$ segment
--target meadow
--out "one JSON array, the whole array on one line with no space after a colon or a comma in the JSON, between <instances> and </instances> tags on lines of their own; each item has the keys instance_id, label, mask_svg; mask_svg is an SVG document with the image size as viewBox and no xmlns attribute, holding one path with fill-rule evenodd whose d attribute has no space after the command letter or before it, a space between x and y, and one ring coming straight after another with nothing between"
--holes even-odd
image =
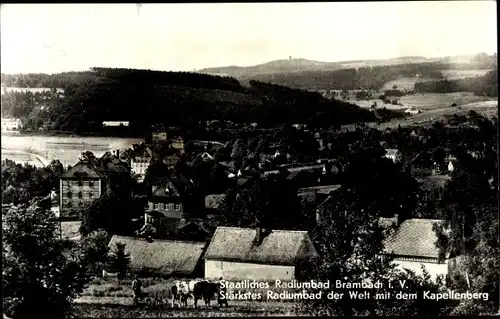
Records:
<instances>
[{"instance_id":1,"label":"meadow","mask_svg":"<svg viewBox=\"0 0 500 319\"><path fill-rule=\"evenodd\" d=\"M87 151L91 151L97 156L101 156L107 151L119 149L120 150L130 148L135 143L140 143L143 139L133 138L99 137L50 136L24 135L8 136L2 134L2 154L14 153L11 151L23 151L39 155L49 161L56 159L60 161L66 166L76 164L82 152Z\"/></svg>"},{"instance_id":2,"label":"meadow","mask_svg":"<svg viewBox=\"0 0 500 319\"><path fill-rule=\"evenodd\" d=\"M404 77L385 83L379 91L381 92L381 93L386 91L387 90L392 90L394 85L396 85L398 90L413 90L416 82L422 82L429 81L433 80L429 78L411 77L412 78L407 77Z\"/></svg>"},{"instance_id":3,"label":"meadow","mask_svg":"<svg viewBox=\"0 0 500 319\"><path fill-rule=\"evenodd\" d=\"M489 118L497 116L498 112L498 101L485 101L481 102L476 102L454 107L450 107L438 108L422 112L422 113L410 116L404 119L393 120L389 122L383 123L378 126L380 129L393 128L400 126L422 125L431 123L442 118L443 116L456 114L457 115L466 115L469 111L473 110L480 114Z\"/></svg>"},{"instance_id":4,"label":"meadow","mask_svg":"<svg viewBox=\"0 0 500 319\"><path fill-rule=\"evenodd\" d=\"M490 69L480 69L478 70L441 70L441 72L445 78L449 79L447 80L461 79L469 77L474 77L483 76L490 71L492 70Z\"/></svg>"},{"instance_id":5,"label":"meadow","mask_svg":"<svg viewBox=\"0 0 500 319\"><path fill-rule=\"evenodd\" d=\"M414 107L424 111L450 107L454 102L459 106L463 106L471 103L489 101L496 101L496 99L487 97L477 96L470 92L458 92L454 93L419 93L398 97L388 97L392 100L395 99L403 105L386 104L379 99L363 100L358 101L352 98L348 101L350 102L364 108L370 108L373 103L376 102L378 108L386 107L388 109L406 109L410 107Z\"/></svg>"},{"instance_id":6,"label":"meadow","mask_svg":"<svg viewBox=\"0 0 500 319\"><path fill-rule=\"evenodd\" d=\"M115 278L96 278L84 291L81 297L74 301L78 317L110 318L114 317L129 318L146 317L150 318L165 317L218 317L251 316L284 316L297 315L301 312L296 302L284 301L269 301L265 299L261 301L229 300L228 307L219 307L214 299L208 309L202 300L198 302L198 309L194 309L193 299L188 300L188 308L178 309L171 306L171 296L170 289L173 279L149 278L142 279L145 296L149 299L138 306L133 306L133 296L130 279L120 281ZM265 296L264 289L241 289L242 294L248 291L255 293L261 292ZM278 292L285 291L282 289L276 289L271 286L271 290Z\"/></svg>"}]
</instances>

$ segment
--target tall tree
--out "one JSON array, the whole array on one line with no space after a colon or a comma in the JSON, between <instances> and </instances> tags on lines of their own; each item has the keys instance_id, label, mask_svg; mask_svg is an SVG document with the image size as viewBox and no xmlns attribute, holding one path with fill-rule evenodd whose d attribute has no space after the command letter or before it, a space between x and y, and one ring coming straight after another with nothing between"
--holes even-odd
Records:
<instances>
[{"instance_id":1,"label":"tall tree","mask_svg":"<svg viewBox=\"0 0 500 319\"><path fill-rule=\"evenodd\" d=\"M99 261L99 255L89 253L90 249L84 248L96 237L89 237L73 247L67 245L58 239L57 223L46 201L34 201L29 204L20 205L16 208L12 208L3 215L3 224L4 232L2 237L3 245L3 303L4 313L13 318L65 318L71 310L72 300L82 293L84 287L90 280L88 269L92 267L93 263ZM98 241L97 246L93 251L103 251L107 248L102 246L102 241Z\"/></svg>"}]
</instances>

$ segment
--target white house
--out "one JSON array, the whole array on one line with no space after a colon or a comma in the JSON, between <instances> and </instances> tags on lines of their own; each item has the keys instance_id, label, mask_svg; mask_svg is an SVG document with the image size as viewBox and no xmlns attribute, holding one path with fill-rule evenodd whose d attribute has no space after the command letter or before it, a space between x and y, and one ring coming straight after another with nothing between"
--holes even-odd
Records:
<instances>
[{"instance_id":1,"label":"white house","mask_svg":"<svg viewBox=\"0 0 500 319\"><path fill-rule=\"evenodd\" d=\"M1 121L1 130L2 132L6 132L19 131L22 127L22 123L20 119L14 118L3 118L2 116Z\"/></svg>"},{"instance_id":2,"label":"white house","mask_svg":"<svg viewBox=\"0 0 500 319\"><path fill-rule=\"evenodd\" d=\"M102 125L105 127L116 127L123 126L127 127L129 126L129 122L127 121L103 121Z\"/></svg>"},{"instance_id":3,"label":"white house","mask_svg":"<svg viewBox=\"0 0 500 319\"><path fill-rule=\"evenodd\" d=\"M436 245L438 237L432 226L442 223L442 220L430 219L408 219L400 224L394 234L388 237L385 244L385 253L390 255L394 258L393 261L398 269L410 269L418 274L422 274L422 266L424 266L434 280L440 275L445 277L453 272L456 268L460 258L449 254L446 255L444 261L439 261L439 250ZM394 222L397 224L397 215Z\"/></svg>"},{"instance_id":4,"label":"white house","mask_svg":"<svg viewBox=\"0 0 500 319\"><path fill-rule=\"evenodd\" d=\"M255 280L291 280L296 279L296 262L305 260L318 255L309 236L307 231L270 230L230 227L218 227L213 236L204 257L205 271L205 278L214 279L223 278L227 280L242 280L246 279Z\"/></svg>"},{"instance_id":5,"label":"white house","mask_svg":"<svg viewBox=\"0 0 500 319\"><path fill-rule=\"evenodd\" d=\"M398 149L386 149L386 152L385 157L392 160L395 164L396 163L400 160L401 154Z\"/></svg>"},{"instance_id":6,"label":"white house","mask_svg":"<svg viewBox=\"0 0 500 319\"><path fill-rule=\"evenodd\" d=\"M449 172L453 172L455 168L452 161L449 161L448 166L448 170Z\"/></svg>"},{"instance_id":7,"label":"white house","mask_svg":"<svg viewBox=\"0 0 500 319\"><path fill-rule=\"evenodd\" d=\"M147 146L142 153L136 154L132 157L130 161L131 169L131 173L133 177L135 177L138 182L143 182L146 174L146 171L150 164L153 155L153 151Z\"/></svg>"},{"instance_id":8,"label":"white house","mask_svg":"<svg viewBox=\"0 0 500 319\"><path fill-rule=\"evenodd\" d=\"M415 107L411 107L407 109L406 108L405 113L413 115L418 114L421 112L421 111L415 108Z\"/></svg>"}]
</instances>

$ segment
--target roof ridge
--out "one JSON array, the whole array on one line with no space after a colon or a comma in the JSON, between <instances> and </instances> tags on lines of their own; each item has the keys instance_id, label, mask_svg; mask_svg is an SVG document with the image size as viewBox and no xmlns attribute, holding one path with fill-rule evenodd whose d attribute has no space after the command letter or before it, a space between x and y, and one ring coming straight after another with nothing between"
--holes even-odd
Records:
<instances>
[{"instance_id":1,"label":"roof ridge","mask_svg":"<svg viewBox=\"0 0 500 319\"><path fill-rule=\"evenodd\" d=\"M216 230L216 233L218 229L230 229L249 230L256 230L256 228L247 227L243 227L225 226L218 226ZM308 231L306 230L295 230L277 229L271 229L272 232L287 232L304 233L308 233ZM214 236L215 238L215 234L214 232Z\"/></svg>"},{"instance_id":2,"label":"roof ridge","mask_svg":"<svg viewBox=\"0 0 500 319\"><path fill-rule=\"evenodd\" d=\"M188 241L182 240L178 240L160 239L154 239L154 242L162 242L177 243L196 244L201 244L205 245L207 243L205 242ZM127 236L113 235L111 239L116 238L121 238L134 240L141 241L147 241L147 239L146 238L138 237Z\"/></svg>"}]
</instances>

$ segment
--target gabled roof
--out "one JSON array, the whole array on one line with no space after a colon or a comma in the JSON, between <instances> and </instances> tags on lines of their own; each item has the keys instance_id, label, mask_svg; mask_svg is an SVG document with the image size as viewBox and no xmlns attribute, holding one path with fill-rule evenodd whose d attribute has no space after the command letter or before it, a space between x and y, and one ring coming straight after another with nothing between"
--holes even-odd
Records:
<instances>
[{"instance_id":1,"label":"gabled roof","mask_svg":"<svg viewBox=\"0 0 500 319\"><path fill-rule=\"evenodd\" d=\"M125 244L125 252L130 254L130 267L134 270L138 271L143 270L148 270L153 272L167 275L172 274L190 275L194 272L203 254L203 250L206 245L204 242L194 242L161 240L155 240L149 243L146 239L120 236L114 235L109 243L109 247L113 250L116 245L115 243L120 243Z\"/></svg>"},{"instance_id":2,"label":"gabled roof","mask_svg":"<svg viewBox=\"0 0 500 319\"><path fill-rule=\"evenodd\" d=\"M437 234L433 229L433 225L442 223L442 220L432 219L408 219L403 222L395 233L386 240L385 248L385 252L394 256L418 257L431 258L439 258L439 250L436 246L437 239Z\"/></svg>"},{"instance_id":3,"label":"gabled roof","mask_svg":"<svg viewBox=\"0 0 500 319\"><path fill-rule=\"evenodd\" d=\"M90 163L82 161L80 161L68 170L62 177L65 178L78 178L82 177L91 178L104 178L105 174L95 169Z\"/></svg>"},{"instance_id":4,"label":"gabled roof","mask_svg":"<svg viewBox=\"0 0 500 319\"><path fill-rule=\"evenodd\" d=\"M173 197L180 196L181 192L170 178L167 178L160 184L152 186L152 196L164 196Z\"/></svg>"},{"instance_id":5,"label":"gabled roof","mask_svg":"<svg viewBox=\"0 0 500 319\"><path fill-rule=\"evenodd\" d=\"M386 156L396 156L398 153L399 152L398 149L386 149Z\"/></svg>"},{"instance_id":6,"label":"gabled roof","mask_svg":"<svg viewBox=\"0 0 500 319\"><path fill-rule=\"evenodd\" d=\"M317 254L307 231L273 230L264 238L260 244L254 243L257 233L257 229L230 227L218 227L213 236L204 258L208 260L217 260L268 264L293 265L298 261L306 259Z\"/></svg>"}]
</instances>

